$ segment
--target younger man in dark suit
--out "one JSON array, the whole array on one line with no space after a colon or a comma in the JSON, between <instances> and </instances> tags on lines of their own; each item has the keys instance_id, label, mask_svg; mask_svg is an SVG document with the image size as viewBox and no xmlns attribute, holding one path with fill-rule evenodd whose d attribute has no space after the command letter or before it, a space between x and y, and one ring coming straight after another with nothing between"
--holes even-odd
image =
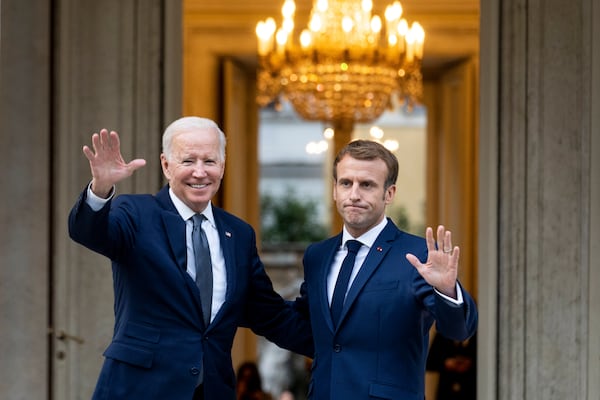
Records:
<instances>
[{"instance_id":1,"label":"younger man in dark suit","mask_svg":"<svg viewBox=\"0 0 600 400\"><path fill-rule=\"evenodd\" d=\"M428 345L428 333L435 320L438 332L456 340L464 340L475 332L477 320L476 304L457 281L459 247L453 247L451 233L442 226L438 226L436 240L432 228L427 229L425 239L401 231L385 215L385 209L395 196L398 165L396 157L382 145L374 141L357 140L344 147L335 159L333 197L344 222L343 231L336 236L308 247L303 258L305 281L301 288L305 310L310 316L315 344L315 351L309 395L310 400L362 400L372 398L401 400L423 400L425 367Z\"/></svg>"}]
</instances>

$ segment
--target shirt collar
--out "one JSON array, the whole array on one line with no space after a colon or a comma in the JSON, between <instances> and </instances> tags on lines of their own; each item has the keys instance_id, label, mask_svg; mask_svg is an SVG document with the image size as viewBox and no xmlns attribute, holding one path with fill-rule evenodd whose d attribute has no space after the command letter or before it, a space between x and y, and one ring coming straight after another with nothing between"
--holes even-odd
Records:
<instances>
[{"instance_id":1,"label":"shirt collar","mask_svg":"<svg viewBox=\"0 0 600 400\"><path fill-rule=\"evenodd\" d=\"M169 186L169 195L177 211L184 221L186 221L193 217L196 213L177 197ZM211 200L206 207L202 212L202 213L214 228L216 226L213 213Z\"/></svg>"},{"instance_id":2,"label":"shirt collar","mask_svg":"<svg viewBox=\"0 0 600 400\"><path fill-rule=\"evenodd\" d=\"M382 221L369 230L359 237L355 238L348 232L344 224L342 236L342 247L344 247L347 240L351 240L354 239L360 241L361 243L369 248L371 248L377 238L388 222L387 218L383 218Z\"/></svg>"}]
</instances>

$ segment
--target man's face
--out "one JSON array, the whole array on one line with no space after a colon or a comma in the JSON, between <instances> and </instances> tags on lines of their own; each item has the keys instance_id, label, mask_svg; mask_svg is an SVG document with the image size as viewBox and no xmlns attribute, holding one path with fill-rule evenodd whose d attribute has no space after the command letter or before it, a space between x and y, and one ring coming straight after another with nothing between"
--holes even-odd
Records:
<instances>
[{"instance_id":1,"label":"man's face","mask_svg":"<svg viewBox=\"0 0 600 400\"><path fill-rule=\"evenodd\" d=\"M337 164L337 180L334 184L333 196L338 210L348 231L356 238L380 222L385 216L385 208L393 199L396 189L395 184L384 190L384 184L388 172L385 162L379 159L371 160L358 160L347 155Z\"/></svg>"},{"instance_id":2,"label":"man's face","mask_svg":"<svg viewBox=\"0 0 600 400\"><path fill-rule=\"evenodd\" d=\"M161 154L161 164L165 175L174 194L195 212L202 212L218 190L224 173L224 161L220 159L218 133L211 129L177 132L172 140L171 154L168 160L165 154Z\"/></svg>"}]
</instances>

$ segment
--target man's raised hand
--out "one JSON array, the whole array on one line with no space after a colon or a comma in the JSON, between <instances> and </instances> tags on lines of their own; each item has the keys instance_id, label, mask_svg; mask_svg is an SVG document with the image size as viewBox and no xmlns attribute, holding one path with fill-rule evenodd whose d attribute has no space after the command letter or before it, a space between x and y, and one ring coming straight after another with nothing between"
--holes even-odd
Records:
<instances>
[{"instance_id":1,"label":"man's raised hand","mask_svg":"<svg viewBox=\"0 0 600 400\"><path fill-rule=\"evenodd\" d=\"M456 284L458 273L458 263L460 251L458 246L452 246L451 232L445 230L444 226L439 225L437 229L437 242L434 240L432 227L428 227L426 231L426 240L428 251L428 257L425 263L421 263L417 257L412 254L407 254L406 258L418 271L425 280L443 294L453 298L457 297L456 288Z\"/></svg>"},{"instance_id":2,"label":"man's raised hand","mask_svg":"<svg viewBox=\"0 0 600 400\"><path fill-rule=\"evenodd\" d=\"M147 162L143 159L135 159L128 163L125 162L120 151L120 140L117 132L113 131L109 133L107 129L103 129L98 133L92 134L92 142L93 150L87 146L83 146L83 152L89 162L92 176L92 182L91 189L98 197L107 198L113 186L118 182L132 175L134 171L144 166Z\"/></svg>"}]
</instances>

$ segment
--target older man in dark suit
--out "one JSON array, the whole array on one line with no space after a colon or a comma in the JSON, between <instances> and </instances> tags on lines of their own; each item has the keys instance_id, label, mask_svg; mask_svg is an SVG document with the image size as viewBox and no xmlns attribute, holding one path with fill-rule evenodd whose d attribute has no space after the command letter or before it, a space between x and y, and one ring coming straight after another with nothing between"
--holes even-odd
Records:
<instances>
[{"instance_id":1,"label":"older man in dark suit","mask_svg":"<svg viewBox=\"0 0 600 400\"><path fill-rule=\"evenodd\" d=\"M112 341L104 353L105 358L93 399L162 400L235 400L235 379L231 357L232 342L238 326L247 326L283 347L310 356L314 353L309 322L275 292L257 253L254 230L242 220L212 205L210 201L218 190L223 177L225 160L225 135L212 120L188 116L174 122L164 132L161 165L168 184L155 195L121 195L114 198L115 185L146 163L141 158L125 163L121 155L118 133L104 129L92 136L93 150L84 145L83 151L90 163L92 180L78 199L69 216L69 230L72 238L92 250L106 256L112 261L115 301L115 326Z\"/></svg>"}]
</instances>

